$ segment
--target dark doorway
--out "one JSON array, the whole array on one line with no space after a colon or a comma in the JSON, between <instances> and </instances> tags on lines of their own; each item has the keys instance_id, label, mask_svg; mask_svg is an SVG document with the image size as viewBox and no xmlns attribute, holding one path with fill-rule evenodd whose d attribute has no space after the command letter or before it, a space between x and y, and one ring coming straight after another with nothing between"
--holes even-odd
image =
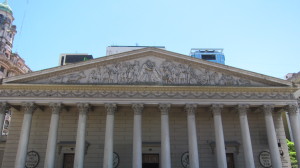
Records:
<instances>
[{"instance_id":1,"label":"dark doorway","mask_svg":"<svg viewBox=\"0 0 300 168\"><path fill-rule=\"evenodd\" d=\"M63 163L63 168L73 168L74 162L74 153L66 153L64 154Z\"/></svg>"},{"instance_id":2,"label":"dark doorway","mask_svg":"<svg viewBox=\"0 0 300 168\"><path fill-rule=\"evenodd\" d=\"M226 153L227 163L227 168L235 168L234 163L234 154L232 153Z\"/></svg>"},{"instance_id":3,"label":"dark doorway","mask_svg":"<svg viewBox=\"0 0 300 168\"><path fill-rule=\"evenodd\" d=\"M143 161L142 159L143 163L142 168L159 168L159 154L143 154Z\"/></svg>"}]
</instances>

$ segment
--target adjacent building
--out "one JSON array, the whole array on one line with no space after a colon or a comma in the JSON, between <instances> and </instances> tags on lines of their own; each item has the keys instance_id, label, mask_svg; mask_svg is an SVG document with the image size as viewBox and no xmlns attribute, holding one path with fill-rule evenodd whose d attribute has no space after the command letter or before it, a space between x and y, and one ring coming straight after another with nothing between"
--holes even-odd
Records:
<instances>
[{"instance_id":1,"label":"adjacent building","mask_svg":"<svg viewBox=\"0 0 300 168\"><path fill-rule=\"evenodd\" d=\"M12 24L14 19L13 14L11 9L7 3L7 1L0 3L0 79L26 73L31 72L30 68L26 65L24 60L16 53L13 53L12 51L14 36L15 36L17 32L16 30L16 26Z\"/></svg>"},{"instance_id":2,"label":"adjacent building","mask_svg":"<svg viewBox=\"0 0 300 168\"><path fill-rule=\"evenodd\" d=\"M126 52L139 49L146 48L156 48L165 49L165 47L163 46L137 46L139 45L133 46L129 46L115 45L111 45L113 46L108 46L106 49L106 54L107 56L110 55L116 54L124 52Z\"/></svg>"},{"instance_id":3,"label":"adjacent building","mask_svg":"<svg viewBox=\"0 0 300 168\"><path fill-rule=\"evenodd\" d=\"M17 32L16 27L13 23L14 19L13 15L12 10L6 1L0 4L0 83L5 78L14 76L31 72L30 68L26 65L24 60L16 53L13 53L12 50L14 38ZM0 119L0 165L2 162L2 160L6 143L6 137L9 132L8 126L9 127L11 119L11 112L9 109L1 110Z\"/></svg>"},{"instance_id":4,"label":"adjacent building","mask_svg":"<svg viewBox=\"0 0 300 168\"><path fill-rule=\"evenodd\" d=\"M59 64L61 66L65 65L79 62L83 61L87 61L88 60L93 59L93 56L88 54L82 53L81 54L77 53L72 53L74 54L62 54L60 55Z\"/></svg>"},{"instance_id":5,"label":"adjacent building","mask_svg":"<svg viewBox=\"0 0 300 168\"><path fill-rule=\"evenodd\" d=\"M225 57L223 53L223 49L219 48L192 48L190 52L190 55L193 57L209 61L222 64L225 64Z\"/></svg>"}]
</instances>

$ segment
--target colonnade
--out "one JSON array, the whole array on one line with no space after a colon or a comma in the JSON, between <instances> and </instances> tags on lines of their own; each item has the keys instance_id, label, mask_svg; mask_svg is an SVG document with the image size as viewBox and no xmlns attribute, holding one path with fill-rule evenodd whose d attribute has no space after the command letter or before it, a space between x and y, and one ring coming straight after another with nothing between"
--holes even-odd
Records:
<instances>
[{"instance_id":1,"label":"colonnade","mask_svg":"<svg viewBox=\"0 0 300 168\"><path fill-rule=\"evenodd\" d=\"M23 104L24 115L15 163L15 168L23 168L25 164L32 117L34 112L38 106L31 102ZM213 115L215 134L217 168L227 168L225 145L222 120L222 113L223 105L219 104L212 104L210 108ZM190 167L195 168L199 168L199 162L197 136L195 113L197 108L197 104L186 104L184 109L187 114L187 119L189 158ZM132 104L132 108L134 113L133 120L133 151L132 168L142 168L142 113L144 108L144 104ZM77 103L79 113L74 163L74 168L84 168L84 152L85 144L86 118L90 108L89 103ZM53 103L49 105L52 110L47 146L47 149L44 167L49 168L54 168L55 164L56 145L59 116L63 106L59 103ZM236 106L239 116L245 164L245 168L255 168L247 114L250 105L241 104ZM166 168L171 168L171 155L169 129L169 116L170 104L159 104L158 107L161 113L161 167ZM261 108L264 114L268 141L272 164L274 168L281 168L282 166L277 141L273 118L272 114L274 110L274 105L262 105ZM104 148L104 155L103 168L113 168L113 143L114 121L114 116L117 109L117 104L105 104L106 114L106 124ZM298 106L294 105L289 105L285 107L290 117L292 131L295 138L295 145L297 154L297 159L300 160L300 124L298 119L299 115ZM6 103L0 103L0 119L9 105Z\"/></svg>"}]
</instances>

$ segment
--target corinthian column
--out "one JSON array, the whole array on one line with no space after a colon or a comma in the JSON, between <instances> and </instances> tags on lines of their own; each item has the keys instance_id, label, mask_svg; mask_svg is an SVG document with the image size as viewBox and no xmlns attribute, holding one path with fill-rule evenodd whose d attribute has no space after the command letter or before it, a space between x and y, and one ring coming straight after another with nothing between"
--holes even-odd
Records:
<instances>
[{"instance_id":1,"label":"corinthian column","mask_svg":"<svg viewBox=\"0 0 300 168\"><path fill-rule=\"evenodd\" d=\"M191 168L199 168L199 164L198 149L197 134L196 127L195 114L197 106L196 104L186 104L185 109L185 110L187 114L188 132L189 151L189 163Z\"/></svg>"},{"instance_id":2,"label":"corinthian column","mask_svg":"<svg viewBox=\"0 0 300 168\"><path fill-rule=\"evenodd\" d=\"M48 136L47 147L45 161L44 167L47 168L54 168L55 166L55 157L56 149L57 137L57 133L59 121L59 114L62 108L62 107L61 103L52 103L49 105L52 110L50 125Z\"/></svg>"},{"instance_id":3,"label":"corinthian column","mask_svg":"<svg viewBox=\"0 0 300 168\"><path fill-rule=\"evenodd\" d=\"M277 141L276 133L275 129L274 124L272 113L274 108L274 105L263 105L263 109L265 117L265 121L266 125L268 142L271 155L271 159L272 165L273 168L282 168L282 165L279 151Z\"/></svg>"},{"instance_id":4,"label":"corinthian column","mask_svg":"<svg viewBox=\"0 0 300 168\"><path fill-rule=\"evenodd\" d=\"M25 165L26 158L28 145L30 133L32 117L33 112L37 109L37 107L34 103L30 102L31 103L25 103L23 104L24 114L23 122L22 124L19 142L18 147L17 154L15 162L15 168L23 168Z\"/></svg>"},{"instance_id":5,"label":"corinthian column","mask_svg":"<svg viewBox=\"0 0 300 168\"><path fill-rule=\"evenodd\" d=\"M294 137L294 141L296 152L296 154L298 162L298 167L300 167L300 132L299 115L299 109L297 105L288 105L288 107L286 109L288 112L290 122L293 136Z\"/></svg>"},{"instance_id":6,"label":"corinthian column","mask_svg":"<svg viewBox=\"0 0 300 168\"><path fill-rule=\"evenodd\" d=\"M74 168L83 168L84 164L85 146L86 120L88 111L89 113L90 105L87 103L79 103L77 105L79 112L78 124L77 133L76 144L75 153L74 164Z\"/></svg>"},{"instance_id":7,"label":"corinthian column","mask_svg":"<svg viewBox=\"0 0 300 168\"><path fill-rule=\"evenodd\" d=\"M134 120L133 137L133 162L132 167L135 168L142 168L142 129L142 125L141 121L142 113L144 106L143 104L133 104L132 106L134 113Z\"/></svg>"},{"instance_id":8,"label":"corinthian column","mask_svg":"<svg viewBox=\"0 0 300 168\"><path fill-rule=\"evenodd\" d=\"M171 163L170 148L170 144L169 127L169 118L168 114L170 109L171 104L159 104L159 108L161 112L161 163L161 167L166 168L171 168Z\"/></svg>"},{"instance_id":9,"label":"corinthian column","mask_svg":"<svg viewBox=\"0 0 300 168\"><path fill-rule=\"evenodd\" d=\"M115 113L117 109L117 105L115 104L105 104L106 112L107 112L106 125L105 140L104 149L104 153L103 168L113 168L113 139L114 121L114 113Z\"/></svg>"},{"instance_id":10,"label":"corinthian column","mask_svg":"<svg viewBox=\"0 0 300 168\"><path fill-rule=\"evenodd\" d=\"M254 160L253 155L251 139L249 128L248 120L247 118L247 114L249 107L249 105L238 105L239 118L240 118L241 131L243 146L244 156L245 164L245 168L255 168Z\"/></svg>"},{"instance_id":11,"label":"corinthian column","mask_svg":"<svg viewBox=\"0 0 300 168\"><path fill-rule=\"evenodd\" d=\"M214 122L215 133L216 143L216 148L217 162L218 168L227 168L227 164L225 147L224 136L222 123L221 112L223 105L218 104L214 104L211 108L213 114Z\"/></svg>"},{"instance_id":12,"label":"corinthian column","mask_svg":"<svg viewBox=\"0 0 300 168\"><path fill-rule=\"evenodd\" d=\"M0 138L2 135L3 125L4 123L6 111L10 108L9 104L6 102L0 102Z\"/></svg>"}]
</instances>

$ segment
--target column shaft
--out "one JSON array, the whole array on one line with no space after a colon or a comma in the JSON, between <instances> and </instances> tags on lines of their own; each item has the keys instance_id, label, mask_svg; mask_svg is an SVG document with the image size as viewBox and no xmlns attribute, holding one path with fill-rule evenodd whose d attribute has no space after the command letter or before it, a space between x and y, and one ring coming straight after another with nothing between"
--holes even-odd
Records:
<instances>
[{"instance_id":1,"label":"column shaft","mask_svg":"<svg viewBox=\"0 0 300 168\"><path fill-rule=\"evenodd\" d=\"M15 168L24 168L27 154L28 143L29 141L30 131L31 127L32 115L34 111L37 107L34 103L24 103L23 106L25 110L24 112L24 116L20 136L17 153L15 164Z\"/></svg>"},{"instance_id":2,"label":"column shaft","mask_svg":"<svg viewBox=\"0 0 300 168\"><path fill-rule=\"evenodd\" d=\"M239 105L238 107L240 122L241 127L241 131L243 146L244 155L245 163L245 167L248 168L255 168L255 165L253 155L251 139L249 128L249 126L247 116L247 111L249 107L248 105Z\"/></svg>"},{"instance_id":3,"label":"column shaft","mask_svg":"<svg viewBox=\"0 0 300 168\"><path fill-rule=\"evenodd\" d=\"M298 167L300 167L300 132L299 115L299 110L297 106L295 105L289 105L288 108L289 119L290 121L292 132L294 138L294 142L296 151L296 155L298 162Z\"/></svg>"},{"instance_id":4,"label":"column shaft","mask_svg":"<svg viewBox=\"0 0 300 168\"><path fill-rule=\"evenodd\" d=\"M142 116L143 104L134 104L132 105L134 112L134 119L133 136L133 160L132 167L135 168L142 168Z\"/></svg>"},{"instance_id":5,"label":"column shaft","mask_svg":"<svg viewBox=\"0 0 300 168\"><path fill-rule=\"evenodd\" d=\"M273 110L273 105L264 105L263 108L264 108L264 112L266 125L268 142L269 146L270 154L271 152L271 157L272 167L275 168L282 168L282 165L279 150L277 142L276 132L275 130L273 118L272 114Z\"/></svg>"},{"instance_id":6,"label":"column shaft","mask_svg":"<svg viewBox=\"0 0 300 168\"><path fill-rule=\"evenodd\" d=\"M117 108L117 105L115 104L105 104L105 107L107 112L106 125L105 140L104 149L104 153L103 168L113 168L113 139L114 121L114 114Z\"/></svg>"},{"instance_id":7,"label":"column shaft","mask_svg":"<svg viewBox=\"0 0 300 168\"><path fill-rule=\"evenodd\" d=\"M170 144L169 127L169 115L168 115L170 107L170 104L161 104L160 103L159 108L161 112L161 167L166 168L171 168L171 163L170 148Z\"/></svg>"},{"instance_id":8,"label":"column shaft","mask_svg":"<svg viewBox=\"0 0 300 168\"><path fill-rule=\"evenodd\" d=\"M57 141L57 133L59 121L59 114L61 110L62 105L59 103L54 103L49 105L52 109L52 112L48 137L46 153L44 168L54 168L55 166L56 147Z\"/></svg>"},{"instance_id":9,"label":"column shaft","mask_svg":"<svg viewBox=\"0 0 300 168\"><path fill-rule=\"evenodd\" d=\"M224 138L222 122L221 114L221 110L223 107L222 105L218 105L216 104L212 106L212 109L214 120L215 135L216 141L216 152L215 152L217 156L217 162L218 168L227 168L227 164L226 155Z\"/></svg>"},{"instance_id":10,"label":"column shaft","mask_svg":"<svg viewBox=\"0 0 300 168\"><path fill-rule=\"evenodd\" d=\"M185 110L187 113L188 132L189 151L189 164L191 168L199 168L199 162L198 149L197 134L196 127L195 114L197 106L196 104L188 104L185 106Z\"/></svg>"},{"instance_id":11,"label":"column shaft","mask_svg":"<svg viewBox=\"0 0 300 168\"><path fill-rule=\"evenodd\" d=\"M84 167L84 163L85 147L86 123L87 113L89 109L89 104L88 104L81 103L77 104L79 111L78 125L77 132L76 145L75 149L74 168L82 168Z\"/></svg>"}]
</instances>

